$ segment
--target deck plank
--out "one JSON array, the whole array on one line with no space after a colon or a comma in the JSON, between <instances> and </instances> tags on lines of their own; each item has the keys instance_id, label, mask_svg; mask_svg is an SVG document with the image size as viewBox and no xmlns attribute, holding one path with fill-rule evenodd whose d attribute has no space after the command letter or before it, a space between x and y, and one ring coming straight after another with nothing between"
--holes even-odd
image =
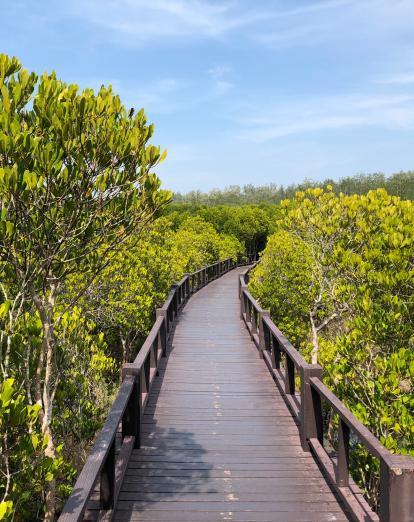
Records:
<instances>
[{"instance_id":1,"label":"deck plank","mask_svg":"<svg viewBox=\"0 0 414 522\"><path fill-rule=\"evenodd\" d=\"M239 302L237 292L237 279L241 269L236 269L210 284L192 297L185 307L176 327L168 360L162 361L159 376L152 389L142 423L142 448L133 451L125 475L114 520L158 522L188 521L213 522L217 521L264 522L344 521L349 519L311 455L302 450L296 423L268 372L239 316Z\"/></svg>"}]
</instances>

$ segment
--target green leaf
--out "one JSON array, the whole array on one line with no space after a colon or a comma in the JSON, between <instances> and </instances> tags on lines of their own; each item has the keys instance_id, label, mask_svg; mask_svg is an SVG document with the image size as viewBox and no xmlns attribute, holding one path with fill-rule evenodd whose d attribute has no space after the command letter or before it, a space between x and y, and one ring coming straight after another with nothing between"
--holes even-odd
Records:
<instances>
[{"instance_id":1,"label":"green leaf","mask_svg":"<svg viewBox=\"0 0 414 522\"><path fill-rule=\"evenodd\" d=\"M9 311L12 301L10 300L6 300L1 304L0 305L0 318L2 318L6 317Z\"/></svg>"}]
</instances>

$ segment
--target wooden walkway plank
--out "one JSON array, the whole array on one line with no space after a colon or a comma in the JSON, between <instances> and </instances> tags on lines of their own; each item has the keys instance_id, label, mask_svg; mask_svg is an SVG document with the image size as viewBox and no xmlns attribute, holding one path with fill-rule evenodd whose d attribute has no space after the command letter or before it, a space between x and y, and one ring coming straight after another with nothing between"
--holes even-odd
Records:
<instances>
[{"instance_id":1,"label":"wooden walkway plank","mask_svg":"<svg viewBox=\"0 0 414 522\"><path fill-rule=\"evenodd\" d=\"M193 296L183 310L175 330L168 359L160 364L160 376L154 383L143 418L141 448L132 452L120 493L114 520L157 522L208 522L223 521L246 522L266 522L347 521L347 515L310 453L306 453L302 449L296 424L239 317L238 276L241 270L236 269L213 282Z\"/></svg>"}]
</instances>

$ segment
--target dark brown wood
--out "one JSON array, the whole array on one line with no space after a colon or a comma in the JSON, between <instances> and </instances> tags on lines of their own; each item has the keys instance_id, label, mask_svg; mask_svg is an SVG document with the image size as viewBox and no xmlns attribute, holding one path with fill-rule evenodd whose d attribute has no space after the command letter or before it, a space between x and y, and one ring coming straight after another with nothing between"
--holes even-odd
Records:
<instances>
[{"instance_id":1,"label":"dark brown wood","mask_svg":"<svg viewBox=\"0 0 414 522\"><path fill-rule=\"evenodd\" d=\"M122 438L134 436L134 448L137 449L140 447L141 435L141 412L140 395L139 393L141 388L139 376L134 376L134 385L122 418Z\"/></svg>"},{"instance_id":2,"label":"dark brown wood","mask_svg":"<svg viewBox=\"0 0 414 522\"><path fill-rule=\"evenodd\" d=\"M292 413L298 418L302 447L306 451L311 447L326 473L332 475L333 462L323 447L322 399L339 415L339 437L338 460L335 467L335 475L334 488L350 510L353 519L358 520L370 519L371 515L375 517L362 497L361 492L349 477L349 448L350 432L352 431L375 457L379 458L381 463L380 486L380 520L386 522L390 521L407 522L414 520L414 459L410 457L394 456L372 435L322 382L322 369L317 365L309 365L283 335L270 318L265 315L259 319L263 324L258 327L267 330L272 340L265 342L264 360ZM248 271L242 274L239 283L239 294L246 312L242 317L249 331L252 332L253 326L249 316L249 310L258 310L259 316L262 309L247 290ZM301 396L296 408L296 399L294 388L294 371L296 367L301 378ZM281 352L285 353L285 376L274 366L279 366ZM360 509L360 505L364 505L364 514ZM399 459L398 465L394 459Z\"/></svg>"},{"instance_id":3,"label":"dark brown wood","mask_svg":"<svg viewBox=\"0 0 414 522\"><path fill-rule=\"evenodd\" d=\"M157 311L155 323L134 362L125 364L122 369L122 383L112 408L80 474L73 490L61 513L59 521L82 521L89 500L95 488L95 495L99 500L99 506L102 512L97 515L101 520L111 520L118 490L123 476L123 470L119 479L116 470L125 468L125 463L129 458L131 445L140 446L140 429L143 411L148 401L154 378L158 375L159 355L166 353L167 342L171 334L173 322L190 295L189 275L186 275L178 285L173 285L164 305ZM116 436L122 420L122 445L118 457L116 457ZM209 267L203 269L204 275ZM216 268L217 263L211 266Z\"/></svg>"},{"instance_id":4,"label":"dark brown wood","mask_svg":"<svg viewBox=\"0 0 414 522\"><path fill-rule=\"evenodd\" d=\"M115 469L115 505L116 505L123 482L125 478L126 470L133 450L135 445L135 438L132 436L126 436L123 440L119 453L116 460Z\"/></svg>"},{"instance_id":5,"label":"dark brown wood","mask_svg":"<svg viewBox=\"0 0 414 522\"><path fill-rule=\"evenodd\" d=\"M106 510L114 508L115 494L115 439L113 439L100 474L100 508Z\"/></svg>"},{"instance_id":6,"label":"dark brown wood","mask_svg":"<svg viewBox=\"0 0 414 522\"><path fill-rule=\"evenodd\" d=\"M345 487L349 486L349 450L350 430L346 423L341 419L339 420L338 439L338 460L336 468L336 484L340 487Z\"/></svg>"},{"instance_id":7,"label":"dark brown wood","mask_svg":"<svg viewBox=\"0 0 414 522\"><path fill-rule=\"evenodd\" d=\"M101 520L161 520L179 521L218 520L271 521L378 520L349 476L349 447L351 430L381 462L380 521L385 522L411 522L414 509L414 466L412 458L391 455L322 383L322 369L316 365L309 365L283 335L247 290L248 271L240 269L223 277L203 290L199 290L229 271L235 265L229 260L213 264L183 278L171 291L164 305L158 310L154 326L134 362L123 366L123 382L110 414L62 514L61 520ZM338 459L331 459L323 446L322 400L340 416ZM301 380L301 394L295 393L295 371ZM178 323L177 316L184 310L184 315ZM280 367L282 353L284 366Z\"/></svg>"},{"instance_id":8,"label":"dark brown wood","mask_svg":"<svg viewBox=\"0 0 414 522\"><path fill-rule=\"evenodd\" d=\"M115 438L115 434L121 420L134 385L134 381L132 377L126 376L122 383L119 391L114 403L102 429L92 449L89 454L88 459L77 480L72 494L66 503L59 519L62 522L70 522L82 520L87 504L89 498L93 491L98 477L108 458L112 458L113 443ZM110 478L107 485L111 487Z\"/></svg>"},{"instance_id":9,"label":"dark brown wood","mask_svg":"<svg viewBox=\"0 0 414 522\"><path fill-rule=\"evenodd\" d=\"M359 489L350 478L350 487L337 488L338 495L349 511L351 520L361 522L359 521L370 522L377 522L379 519L377 514L373 512L361 493ZM332 460L328 455L318 439L312 438L309 443L313 453L329 478L329 479L334 486L335 483L335 472Z\"/></svg>"},{"instance_id":10,"label":"dark brown wood","mask_svg":"<svg viewBox=\"0 0 414 522\"><path fill-rule=\"evenodd\" d=\"M302 447L305 451L309 451L309 446L308 441L312 438L317 438L323 444L323 427L322 408L320 396L312 391L310 380L313 376L321 380L322 378L322 368L318 365L304 364L301 369L301 398L300 419L300 430Z\"/></svg>"},{"instance_id":11,"label":"dark brown wood","mask_svg":"<svg viewBox=\"0 0 414 522\"><path fill-rule=\"evenodd\" d=\"M395 521L402 522L412 522L414 519L414 468L413 459L407 456L399 455L393 455L386 460L381 458L380 467L380 521L391 522Z\"/></svg>"},{"instance_id":12,"label":"dark brown wood","mask_svg":"<svg viewBox=\"0 0 414 522\"><path fill-rule=\"evenodd\" d=\"M287 355L286 359L285 368L285 391L286 395L294 395L295 393L295 367L293 362L291 358Z\"/></svg>"},{"instance_id":13,"label":"dark brown wood","mask_svg":"<svg viewBox=\"0 0 414 522\"><path fill-rule=\"evenodd\" d=\"M239 318L238 277L240 270L228 273L193 295L175 327L166 361L159 366L160 376L152 387L142 421L141 449L133 451L121 490L114 520L156 520L165 512L169 516L164 520L202 520L206 511L211 514L205 520L216 521L246 515L245 520L259 520L263 511L269 515L266 520L326 520L327 514L334 520L347 520L347 516L310 453L303 452L296 423L261 359L249 333ZM222 263L220 272L227 271ZM304 513L313 513L307 519ZM258 309L253 312L259 318ZM218 264L212 277L217 274Z\"/></svg>"}]
</instances>

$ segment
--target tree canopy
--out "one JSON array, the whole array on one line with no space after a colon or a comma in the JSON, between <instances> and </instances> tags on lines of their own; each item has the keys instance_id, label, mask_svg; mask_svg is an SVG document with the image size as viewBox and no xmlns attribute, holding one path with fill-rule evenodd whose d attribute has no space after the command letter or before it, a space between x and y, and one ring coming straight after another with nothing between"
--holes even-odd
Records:
<instances>
[{"instance_id":1,"label":"tree canopy","mask_svg":"<svg viewBox=\"0 0 414 522\"><path fill-rule=\"evenodd\" d=\"M386 189L388 193L406 199L414 200L414 171L405 172L401 171L387 177L383 173L361 174L344 177L338 180L328 179L321 181L306 180L300 183L285 186L274 183L258 186L250 184L241 187L237 185L228 186L224 189L214 189L209 192L193 191L184 194L174 193L174 202L178 204L199 205L215 206L220 205L228 205L233 206L259 204L278 204L285 199L294 197L296 193L311 188L326 188L329 184L336 194L343 193L349 195L355 194L362 195L371 190L382 188Z\"/></svg>"},{"instance_id":2,"label":"tree canopy","mask_svg":"<svg viewBox=\"0 0 414 522\"><path fill-rule=\"evenodd\" d=\"M275 233L271 237L251 280L250 289L264 307L270 309L274 320L311 361L322 365L328 385L391 452L414 453L414 352L413 348L414 316L413 284L414 264L414 203L389 195L382 188L360 196L335 195L332 190L309 189L296 195L295 199L283 202L283 212ZM378 463L355 444L353 458L353 475L365 489L371 501L375 504L378 482Z\"/></svg>"},{"instance_id":3,"label":"tree canopy","mask_svg":"<svg viewBox=\"0 0 414 522\"><path fill-rule=\"evenodd\" d=\"M282 330L311 362L318 362L325 368L326 383L392 452L414 453L413 353L414 195L413 172L399 173L387 178L381 174L353 177L322 185L306 182L301 186L231 187L227 190L178 196L162 189L154 170L167 154L151 143L155 128L147 121L144 110L127 109L109 85L96 91L65 83L53 73L38 75L24 69L16 58L0 56L0 520L54 520L67 497L91 445L106 416L119 382L121 364L134 358L153 323L156 308L163 303L172 284L190 272L217 261L262 252L260 262L252 274L250 289ZM375 505L379 465L355 442L352 447L353 475ZM327 415L331 443L335 445L336 418Z\"/></svg>"}]
</instances>

